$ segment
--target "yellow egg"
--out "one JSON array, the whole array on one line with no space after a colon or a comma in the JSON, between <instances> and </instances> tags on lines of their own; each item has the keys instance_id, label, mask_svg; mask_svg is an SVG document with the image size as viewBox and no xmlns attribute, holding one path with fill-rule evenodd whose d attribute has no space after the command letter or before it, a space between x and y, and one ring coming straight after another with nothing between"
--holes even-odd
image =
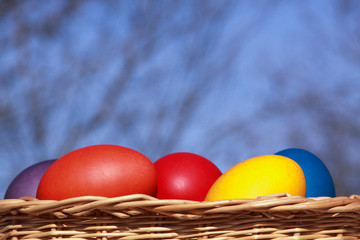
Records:
<instances>
[{"instance_id":1,"label":"yellow egg","mask_svg":"<svg viewBox=\"0 0 360 240\"><path fill-rule=\"evenodd\" d=\"M266 195L285 192L293 195L306 196L306 183L304 174L301 167L292 159L278 155L264 155L249 159L239 163L224 173L212 186L207 194L205 200L212 201L225 199L246 198L254 198Z\"/></svg>"}]
</instances>

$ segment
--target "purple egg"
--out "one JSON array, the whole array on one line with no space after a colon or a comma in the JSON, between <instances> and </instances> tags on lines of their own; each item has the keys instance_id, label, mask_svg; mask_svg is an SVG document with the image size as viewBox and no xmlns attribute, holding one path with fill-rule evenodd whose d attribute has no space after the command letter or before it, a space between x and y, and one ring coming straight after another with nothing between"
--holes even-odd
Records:
<instances>
[{"instance_id":1,"label":"purple egg","mask_svg":"<svg viewBox=\"0 0 360 240\"><path fill-rule=\"evenodd\" d=\"M36 194L39 182L45 172L50 166L50 165L57 160L47 160L35 164L25 169L17 175L13 181L12 181L8 187L4 197L6 199L16 199L22 197L28 196L32 197L36 197Z\"/></svg>"}]
</instances>

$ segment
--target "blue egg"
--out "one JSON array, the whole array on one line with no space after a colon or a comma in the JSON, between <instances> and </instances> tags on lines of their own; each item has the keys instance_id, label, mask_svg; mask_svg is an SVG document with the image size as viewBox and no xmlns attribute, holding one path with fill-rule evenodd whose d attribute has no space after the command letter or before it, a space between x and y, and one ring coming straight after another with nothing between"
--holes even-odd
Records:
<instances>
[{"instance_id":1,"label":"blue egg","mask_svg":"<svg viewBox=\"0 0 360 240\"><path fill-rule=\"evenodd\" d=\"M322 196L335 197L335 189L333 180L330 173L328 169L325 165L317 156L310 152L306 150L298 148L290 148L277 152L276 155L281 155L289 158L295 161L299 164L303 171L305 176L307 189L306 192L306 197L320 197Z\"/></svg>"}]
</instances>

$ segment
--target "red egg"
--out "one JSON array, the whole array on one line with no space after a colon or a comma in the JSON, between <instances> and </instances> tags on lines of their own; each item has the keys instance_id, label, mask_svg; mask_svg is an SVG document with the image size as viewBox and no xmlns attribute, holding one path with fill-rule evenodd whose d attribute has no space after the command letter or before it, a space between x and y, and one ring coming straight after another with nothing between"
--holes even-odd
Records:
<instances>
[{"instance_id":1,"label":"red egg","mask_svg":"<svg viewBox=\"0 0 360 240\"><path fill-rule=\"evenodd\" d=\"M216 165L204 157L193 153L181 152L177 152L165 156L157 160L154 164L156 168L158 176L157 198L162 199L180 199L200 201L204 200L208 191L212 185L222 174Z\"/></svg>"},{"instance_id":2,"label":"red egg","mask_svg":"<svg viewBox=\"0 0 360 240\"><path fill-rule=\"evenodd\" d=\"M132 194L145 194L154 196L156 192L157 177L156 170L153 163L143 154L130 148L114 145L94 145L82 148L71 152L58 159L45 173L40 181L37 193L37 198L57 200L80 196L95 196L114 197Z\"/></svg>"}]
</instances>

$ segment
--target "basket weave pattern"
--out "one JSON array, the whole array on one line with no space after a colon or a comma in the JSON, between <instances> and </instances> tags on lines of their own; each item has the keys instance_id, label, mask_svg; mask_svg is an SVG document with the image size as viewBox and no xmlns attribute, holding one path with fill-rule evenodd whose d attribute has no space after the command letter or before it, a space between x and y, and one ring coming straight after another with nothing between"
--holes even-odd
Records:
<instances>
[{"instance_id":1,"label":"basket weave pattern","mask_svg":"<svg viewBox=\"0 0 360 240\"><path fill-rule=\"evenodd\" d=\"M28 198L0 200L0 239L38 239L75 239L80 240L99 239L103 240L114 239L214 239L218 240L229 239L273 239L280 240L320 239L324 240L341 239L349 240L360 239L360 195L353 195L349 197L321 198L307 198L282 194L271 195L255 199L247 199L225 200L210 202L200 202L180 200L161 200L145 195L136 194L121 197L111 198L89 196L73 198L57 201Z\"/></svg>"}]
</instances>

